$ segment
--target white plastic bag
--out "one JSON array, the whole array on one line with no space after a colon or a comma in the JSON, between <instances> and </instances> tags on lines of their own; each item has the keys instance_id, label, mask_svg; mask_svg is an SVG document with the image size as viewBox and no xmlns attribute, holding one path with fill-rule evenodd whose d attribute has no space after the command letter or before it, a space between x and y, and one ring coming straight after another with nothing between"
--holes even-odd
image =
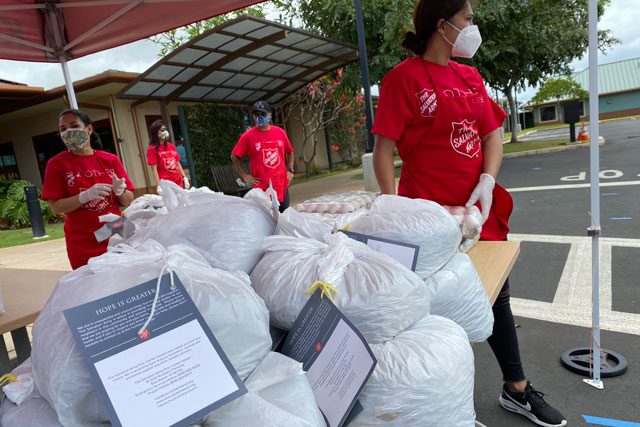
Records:
<instances>
[{"instance_id":1,"label":"white plastic bag","mask_svg":"<svg viewBox=\"0 0 640 427\"><path fill-rule=\"evenodd\" d=\"M276 234L280 235L296 237L304 237L319 240L323 240L325 235L332 233L332 227L326 223L320 218L313 214L301 213L292 208L287 208L279 217L276 232Z\"/></svg>"},{"instance_id":2,"label":"white plastic bag","mask_svg":"<svg viewBox=\"0 0 640 427\"><path fill-rule=\"evenodd\" d=\"M38 389L56 411L62 424L74 426L107 421L107 416L92 384L89 373L73 339L64 317L63 310L119 292L158 277L165 265L179 278L241 378L247 377L271 349L271 340L268 324L268 313L264 303L251 288L248 276L243 273L233 273L212 268L194 249L184 246L176 246L165 249L156 242L150 242L136 249L123 245L116 246L106 253L90 260L89 264L63 277L59 282L33 327L33 348L32 355L34 378ZM132 325L133 329L142 325Z\"/></svg>"},{"instance_id":3,"label":"white plastic bag","mask_svg":"<svg viewBox=\"0 0 640 427\"><path fill-rule=\"evenodd\" d=\"M311 239L282 236L273 236L265 239L265 255L252 272L251 278L252 286L265 301L270 313L273 326L289 330L308 299L305 293L317 280L327 283L337 290L334 303L360 331L368 342L375 343L388 340L408 327L429 312L428 292L422 280L412 272L388 256L373 250L341 233L325 236L325 242Z\"/></svg>"},{"instance_id":4,"label":"white plastic bag","mask_svg":"<svg viewBox=\"0 0 640 427\"><path fill-rule=\"evenodd\" d=\"M331 193L308 200L295 206L295 210L300 212L315 213L340 214L353 212L361 208L368 208L379 194L378 193L363 191L352 191L348 192Z\"/></svg>"},{"instance_id":5,"label":"white plastic bag","mask_svg":"<svg viewBox=\"0 0 640 427\"><path fill-rule=\"evenodd\" d=\"M313 392L300 363L281 354L270 352L244 383L249 393L209 414L204 420L203 427L247 427L251 426L270 427L325 427L325 422L316 404Z\"/></svg>"},{"instance_id":6,"label":"white plastic bag","mask_svg":"<svg viewBox=\"0 0 640 427\"><path fill-rule=\"evenodd\" d=\"M162 195L168 214L154 217L142 224L136 224L137 229L135 234L124 243L136 246L147 240L154 240L167 247L176 244L184 244L197 250L213 267L233 271L243 271L249 274L262 255L261 247L265 237L274 234L276 222L271 213L255 201L204 191L185 191L173 183L162 181Z\"/></svg>"},{"instance_id":7,"label":"white plastic bag","mask_svg":"<svg viewBox=\"0 0 640 427\"><path fill-rule=\"evenodd\" d=\"M382 195L373 202L368 215L352 222L349 230L356 232L420 246L419 254L415 273L424 279L430 276L440 269L456 252L462 238L459 226L453 217L441 206L434 202L420 199L412 199L396 196Z\"/></svg>"},{"instance_id":8,"label":"white plastic bag","mask_svg":"<svg viewBox=\"0 0 640 427\"><path fill-rule=\"evenodd\" d=\"M363 389L359 398L364 410L350 423L349 427L372 426L422 427L428 426L447 427L470 427L475 425L475 417L473 391L474 387L474 356L464 331L455 323L439 316L429 315L385 344L370 345L378 363L371 377Z\"/></svg>"},{"instance_id":9,"label":"white plastic bag","mask_svg":"<svg viewBox=\"0 0 640 427\"><path fill-rule=\"evenodd\" d=\"M439 271L434 276L424 281L431 294L431 314L439 315L454 321L464 329L471 342L480 342L485 340L492 334L494 318L491 305L484 287L473 262L466 254L458 253Z\"/></svg>"},{"instance_id":10,"label":"white plastic bag","mask_svg":"<svg viewBox=\"0 0 640 427\"><path fill-rule=\"evenodd\" d=\"M18 406L9 401L5 400L0 409L0 426L5 427L62 427L53 408L49 404L42 396L37 395L28 399L22 404Z\"/></svg>"},{"instance_id":11,"label":"white plastic bag","mask_svg":"<svg viewBox=\"0 0 640 427\"><path fill-rule=\"evenodd\" d=\"M62 427L58 421L56 413L46 400L32 387L31 392L26 395L20 405L11 402L8 395L2 402L0 408L0 426L5 427ZM30 357L27 360L14 369L11 373L16 377L27 376L32 376L32 363Z\"/></svg>"}]
</instances>

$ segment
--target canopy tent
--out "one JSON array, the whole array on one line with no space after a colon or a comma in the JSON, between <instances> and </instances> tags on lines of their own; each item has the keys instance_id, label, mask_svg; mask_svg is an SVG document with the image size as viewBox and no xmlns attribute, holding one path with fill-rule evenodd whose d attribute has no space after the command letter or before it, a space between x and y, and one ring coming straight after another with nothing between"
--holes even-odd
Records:
<instances>
[{"instance_id":1,"label":"canopy tent","mask_svg":"<svg viewBox=\"0 0 640 427\"><path fill-rule=\"evenodd\" d=\"M190 40L163 58L120 91L118 96L122 98L157 100L167 103L171 101L200 101L230 104L250 104L260 99L276 104L303 86L328 73L358 59L358 52L354 46L321 37L308 32L250 16L243 16L218 26Z\"/></svg>"},{"instance_id":2,"label":"canopy tent","mask_svg":"<svg viewBox=\"0 0 640 427\"><path fill-rule=\"evenodd\" d=\"M118 46L191 23L262 2L254 0L54 0L0 0L0 58L20 61L43 62L59 62L62 67L68 94L72 107L77 105L67 66L68 60Z\"/></svg>"}]
</instances>

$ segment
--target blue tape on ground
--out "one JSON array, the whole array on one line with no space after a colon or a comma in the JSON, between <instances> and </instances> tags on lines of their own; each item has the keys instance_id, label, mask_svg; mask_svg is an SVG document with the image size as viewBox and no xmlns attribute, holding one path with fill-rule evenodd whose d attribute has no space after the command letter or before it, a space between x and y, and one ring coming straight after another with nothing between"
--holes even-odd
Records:
<instances>
[{"instance_id":1,"label":"blue tape on ground","mask_svg":"<svg viewBox=\"0 0 640 427\"><path fill-rule=\"evenodd\" d=\"M595 417L592 416L582 415L584 419L587 423L592 424L604 426L617 427L640 427L640 423L636 422L632 422L612 419Z\"/></svg>"},{"instance_id":2,"label":"blue tape on ground","mask_svg":"<svg viewBox=\"0 0 640 427\"><path fill-rule=\"evenodd\" d=\"M610 217L610 220L631 220L634 218L630 217Z\"/></svg>"}]
</instances>

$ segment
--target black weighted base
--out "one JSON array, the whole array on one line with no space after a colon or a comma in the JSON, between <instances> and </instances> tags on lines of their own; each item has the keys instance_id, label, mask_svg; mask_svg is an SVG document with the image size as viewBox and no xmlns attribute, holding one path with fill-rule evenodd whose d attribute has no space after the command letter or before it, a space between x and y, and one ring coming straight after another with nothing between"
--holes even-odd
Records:
<instances>
[{"instance_id":1,"label":"black weighted base","mask_svg":"<svg viewBox=\"0 0 640 427\"><path fill-rule=\"evenodd\" d=\"M592 376L593 357L591 348L580 347L570 349L563 353L561 357L561 362L564 367L573 372L588 377ZM613 377L624 374L628 368L628 361L620 354L612 350L601 349L601 369L600 373L602 378Z\"/></svg>"}]
</instances>

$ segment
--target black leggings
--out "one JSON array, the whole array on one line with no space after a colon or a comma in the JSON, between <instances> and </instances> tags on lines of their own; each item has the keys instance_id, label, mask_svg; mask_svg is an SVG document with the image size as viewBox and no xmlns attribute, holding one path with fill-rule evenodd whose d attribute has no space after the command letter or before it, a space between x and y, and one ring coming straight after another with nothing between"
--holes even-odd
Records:
<instances>
[{"instance_id":1,"label":"black leggings","mask_svg":"<svg viewBox=\"0 0 640 427\"><path fill-rule=\"evenodd\" d=\"M492 336L488 340L490 346L495 355L503 374L503 380L514 382L521 381L526 379L522 366L519 349L518 340L516 332L515 323L510 305L510 287L508 278L507 278L492 308L494 316L494 323Z\"/></svg>"},{"instance_id":2,"label":"black leggings","mask_svg":"<svg viewBox=\"0 0 640 427\"><path fill-rule=\"evenodd\" d=\"M280 213L284 212L290 205L290 200L288 188L285 191L285 196L283 201L281 202L280 203L279 209Z\"/></svg>"}]
</instances>

